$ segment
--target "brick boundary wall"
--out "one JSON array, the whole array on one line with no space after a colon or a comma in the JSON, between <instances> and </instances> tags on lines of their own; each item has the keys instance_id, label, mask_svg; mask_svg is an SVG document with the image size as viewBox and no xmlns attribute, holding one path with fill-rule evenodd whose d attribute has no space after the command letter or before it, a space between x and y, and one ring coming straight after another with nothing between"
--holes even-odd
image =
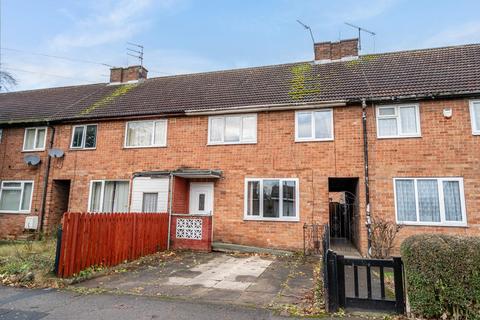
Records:
<instances>
[{"instance_id":1,"label":"brick boundary wall","mask_svg":"<svg viewBox=\"0 0 480 320\"><path fill-rule=\"evenodd\" d=\"M197 251L212 252L212 216L199 215L187 214L172 214L171 221L171 228L170 232L171 236L170 243L171 244L170 249L173 250L192 250ZM177 224L177 219L183 219L202 220L202 239L200 240L194 239L176 238Z\"/></svg>"}]
</instances>

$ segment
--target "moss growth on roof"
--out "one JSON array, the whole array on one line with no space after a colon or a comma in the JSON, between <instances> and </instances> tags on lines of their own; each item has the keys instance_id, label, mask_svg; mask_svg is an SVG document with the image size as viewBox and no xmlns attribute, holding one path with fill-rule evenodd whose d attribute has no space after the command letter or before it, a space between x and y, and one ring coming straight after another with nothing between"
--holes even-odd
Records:
<instances>
[{"instance_id":1,"label":"moss growth on roof","mask_svg":"<svg viewBox=\"0 0 480 320\"><path fill-rule=\"evenodd\" d=\"M369 55L364 55L360 57L357 59L346 62L346 66L349 67L355 67L359 65L361 63L374 61L378 59L379 55L377 54L367 54Z\"/></svg>"},{"instance_id":2,"label":"moss growth on roof","mask_svg":"<svg viewBox=\"0 0 480 320\"><path fill-rule=\"evenodd\" d=\"M314 81L319 79L312 74L312 65L308 63L303 63L305 64L296 65L291 68L292 77L290 81L291 83L291 88L289 92L289 96L293 99L297 100L302 99L307 95L315 94L320 92L319 85L320 85L319 81Z\"/></svg>"},{"instance_id":3,"label":"moss growth on roof","mask_svg":"<svg viewBox=\"0 0 480 320\"><path fill-rule=\"evenodd\" d=\"M118 98L125 95L138 85L136 84L127 84L125 85L121 85L108 95L105 96L80 112L79 115L85 115L89 114L95 110L99 109L112 102Z\"/></svg>"}]
</instances>

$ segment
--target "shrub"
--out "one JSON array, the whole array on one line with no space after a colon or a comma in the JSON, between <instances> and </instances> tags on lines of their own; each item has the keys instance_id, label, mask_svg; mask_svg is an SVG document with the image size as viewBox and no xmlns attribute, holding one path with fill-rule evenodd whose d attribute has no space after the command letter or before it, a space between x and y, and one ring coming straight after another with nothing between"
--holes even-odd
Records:
<instances>
[{"instance_id":1,"label":"shrub","mask_svg":"<svg viewBox=\"0 0 480 320\"><path fill-rule=\"evenodd\" d=\"M401 251L406 273L408 294L411 310L415 315L429 318L480 319L480 237L470 237L452 236L439 234L437 235L416 235L408 238L401 244Z\"/></svg>"},{"instance_id":2,"label":"shrub","mask_svg":"<svg viewBox=\"0 0 480 320\"><path fill-rule=\"evenodd\" d=\"M395 224L397 223L378 217L372 219L371 228L371 257L374 258L384 259L390 257L390 253L393 247L396 236L401 228L401 225Z\"/></svg>"}]
</instances>

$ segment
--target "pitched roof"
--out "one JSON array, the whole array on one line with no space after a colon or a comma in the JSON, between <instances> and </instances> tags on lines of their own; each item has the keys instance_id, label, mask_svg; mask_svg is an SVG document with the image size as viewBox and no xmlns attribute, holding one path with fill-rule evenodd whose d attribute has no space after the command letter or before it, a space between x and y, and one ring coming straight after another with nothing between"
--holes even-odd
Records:
<instances>
[{"instance_id":1,"label":"pitched roof","mask_svg":"<svg viewBox=\"0 0 480 320\"><path fill-rule=\"evenodd\" d=\"M341 100L348 102L357 101L362 98L373 99L387 99L403 97L449 95L480 93L480 44L467 45L377 54L360 56L358 60L342 61L320 64L311 61L270 66L152 78L137 84L119 85L97 84L7 93L0 94L0 123L45 120L69 120L178 113L194 110L225 109L249 106L323 102Z\"/></svg>"}]
</instances>

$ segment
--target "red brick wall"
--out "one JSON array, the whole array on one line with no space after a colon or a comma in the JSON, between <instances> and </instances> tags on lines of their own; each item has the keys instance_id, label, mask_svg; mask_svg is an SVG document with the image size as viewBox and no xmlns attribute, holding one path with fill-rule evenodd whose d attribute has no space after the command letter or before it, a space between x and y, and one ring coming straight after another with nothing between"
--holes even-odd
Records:
<instances>
[{"instance_id":1,"label":"red brick wall","mask_svg":"<svg viewBox=\"0 0 480 320\"><path fill-rule=\"evenodd\" d=\"M189 214L189 184L188 180L180 177L174 177L173 186L173 196L172 209L173 213L185 214Z\"/></svg>"},{"instance_id":2,"label":"red brick wall","mask_svg":"<svg viewBox=\"0 0 480 320\"><path fill-rule=\"evenodd\" d=\"M212 243L212 216L196 215L173 215L171 222L171 249L174 250L180 249L202 251L210 252L212 249L211 245ZM187 239L177 238L176 233L177 219L182 219L180 218L197 219L202 220L202 240Z\"/></svg>"},{"instance_id":3,"label":"red brick wall","mask_svg":"<svg viewBox=\"0 0 480 320\"><path fill-rule=\"evenodd\" d=\"M213 228L214 240L241 244L292 249L303 248L303 223L328 223L328 177L359 177L360 242L363 253L366 249L364 173L361 110L360 106L334 108L335 141L294 143L294 111L258 113L258 144L207 146L208 116L170 118L168 124L168 144L166 148L123 149L125 121L99 122L97 150L69 150L71 125L57 126L55 146L66 151L65 158L52 160L51 179L71 179L70 211L86 211L87 207L90 179L129 179L135 171L167 170L185 167L223 170L224 177L215 183ZM393 178L409 176L464 176L468 228L406 227L401 231L398 243L407 236L419 232L454 232L464 234L480 234L480 198L477 192L480 188L479 136L472 136L467 99L420 102L420 111L422 138L377 139L373 109L369 106L368 117L372 215L380 215L394 220ZM244 221L244 181L245 177L299 177L300 195L300 222ZM39 210L41 197L41 180L43 169L29 169L23 163L21 149L24 129L6 129L0 148L0 179L22 178L35 180L33 214ZM12 230L21 231L23 226L17 215L0 214L0 235L6 235ZM441 113L444 107L453 107L453 118L445 119Z\"/></svg>"}]
</instances>

